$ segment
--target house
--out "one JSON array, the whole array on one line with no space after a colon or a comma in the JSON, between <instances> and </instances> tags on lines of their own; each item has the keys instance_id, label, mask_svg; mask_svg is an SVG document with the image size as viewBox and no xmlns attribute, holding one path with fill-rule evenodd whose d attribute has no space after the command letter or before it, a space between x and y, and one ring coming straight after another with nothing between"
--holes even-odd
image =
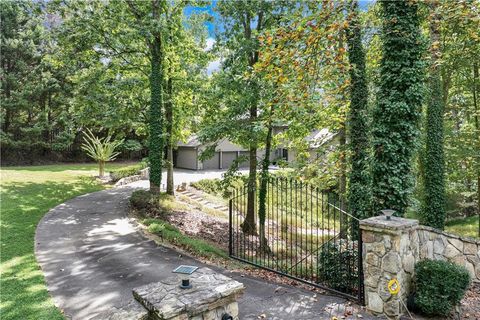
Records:
<instances>
[{"instance_id":1,"label":"house","mask_svg":"<svg viewBox=\"0 0 480 320\"><path fill-rule=\"evenodd\" d=\"M234 162L238 158L242 156L248 156L248 150L238 145L232 143L226 139L221 140L217 145L213 157L202 161L200 158L201 153L206 149L207 145L201 143L196 135L192 135L186 142L180 142L176 145L178 146L174 153L174 166L178 168L197 170L228 169ZM248 162L241 162L238 167L248 167Z\"/></svg>"},{"instance_id":2,"label":"house","mask_svg":"<svg viewBox=\"0 0 480 320\"><path fill-rule=\"evenodd\" d=\"M248 157L249 153L247 149L233 143L226 139L221 140L216 146L214 156L205 160L201 160L200 156L207 146L201 142L195 134L188 138L186 142L178 142L177 148L174 152L174 166L178 168L197 170L227 169L240 157ZM339 143L335 140L336 134L326 129L314 130L306 139L309 147L309 151L311 159L315 159L318 157L317 150L327 144ZM280 146L272 150L270 160L275 165L279 159L289 162L294 162L296 158L296 151L287 149L285 146ZM266 151L258 149L256 158L261 159ZM239 162L239 168L248 168L248 161ZM280 133L284 128L276 128L274 134Z\"/></svg>"}]
</instances>

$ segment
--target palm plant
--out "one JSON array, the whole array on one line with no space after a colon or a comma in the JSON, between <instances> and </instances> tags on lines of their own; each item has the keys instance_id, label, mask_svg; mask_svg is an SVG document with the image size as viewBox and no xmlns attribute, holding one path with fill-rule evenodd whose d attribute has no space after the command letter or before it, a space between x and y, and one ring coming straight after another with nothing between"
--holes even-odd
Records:
<instances>
[{"instance_id":1,"label":"palm plant","mask_svg":"<svg viewBox=\"0 0 480 320\"><path fill-rule=\"evenodd\" d=\"M86 133L85 131L84 142L81 147L87 154L91 158L98 162L99 168L99 176L102 177L104 176L105 163L114 160L121 153L114 151L118 146L123 143L123 139L111 141L111 135L104 138L99 138L93 135L93 134L88 128Z\"/></svg>"}]
</instances>

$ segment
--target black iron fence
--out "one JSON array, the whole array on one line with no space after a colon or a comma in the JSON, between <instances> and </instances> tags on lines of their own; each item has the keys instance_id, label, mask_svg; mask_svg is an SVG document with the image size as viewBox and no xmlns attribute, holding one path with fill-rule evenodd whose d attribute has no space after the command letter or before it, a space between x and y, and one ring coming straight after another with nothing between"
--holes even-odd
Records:
<instances>
[{"instance_id":1,"label":"black iron fence","mask_svg":"<svg viewBox=\"0 0 480 320\"><path fill-rule=\"evenodd\" d=\"M290 179L274 177L267 180L266 213L263 225L258 217L258 189L254 194L254 212L247 212L248 194L247 186L235 190L229 202L230 216L230 238L229 248L230 256L236 259L339 294L363 302L361 239L358 221L347 212L345 202L334 192L327 192L303 182ZM254 228L247 228L248 221L254 221ZM253 213L253 220L248 220L247 215Z\"/></svg>"}]
</instances>

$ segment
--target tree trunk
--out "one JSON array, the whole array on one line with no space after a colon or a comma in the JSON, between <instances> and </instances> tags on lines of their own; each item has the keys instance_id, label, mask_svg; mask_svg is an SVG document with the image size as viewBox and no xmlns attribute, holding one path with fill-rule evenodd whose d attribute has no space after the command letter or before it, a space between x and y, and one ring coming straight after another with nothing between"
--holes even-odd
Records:
<instances>
[{"instance_id":1,"label":"tree trunk","mask_svg":"<svg viewBox=\"0 0 480 320\"><path fill-rule=\"evenodd\" d=\"M256 143L252 137L249 150L249 173L247 191L247 210L245 219L241 226L244 233L249 234L256 234L255 215L255 208L257 176L257 150ZM252 35L251 28L251 18L248 12L245 17L244 30L244 35L246 39L251 39ZM253 102L250 108L249 120L252 128L257 117L257 107L256 102ZM247 53L248 62L251 67L256 63L256 59L255 50ZM258 25L259 30L261 27L261 18L259 18Z\"/></svg>"},{"instance_id":2,"label":"tree trunk","mask_svg":"<svg viewBox=\"0 0 480 320\"><path fill-rule=\"evenodd\" d=\"M346 210L346 165L347 167L346 158L346 136L345 123L342 123L339 132L339 142L340 154L339 159L340 165L339 186L339 190L340 210ZM348 217L342 212L340 212L340 231L339 238L346 238L347 234L348 227L347 220Z\"/></svg>"},{"instance_id":3,"label":"tree trunk","mask_svg":"<svg viewBox=\"0 0 480 320\"><path fill-rule=\"evenodd\" d=\"M430 89L430 96L427 104L426 119L425 163L423 180L424 186L424 196L423 207L421 211L423 223L436 228L443 229L444 227L446 211L445 186L444 161L444 139L443 135L444 127L443 122L444 104L444 92L442 89L442 85L440 69L438 65L440 58L440 35L439 26L440 18L436 12L437 2L433 0L430 4L432 13L430 25L431 51L432 64L431 62L429 83Z\"/></svg>"},{"instance_id":4,"label":"tree trunk","mask_svg":"<svg viewBox=\"0 0 480 320\"><path fill-rule=\"evenodd\" d=\"M105 166L105 162L103 161L98 161L99 169L99 177L103 178L104 176Z\"/></svg>"},{"instance_id":5,"label":"tree trunk","mask_svg":"<svg viewBox=\"0 0 480 320\"><path fill-rule=\"evenodd\" d=\"M170 195L174 195L174 189L173 166L173 99L173 94L172 75L172 71L170 68L170 76L167 82L167 102L165 105L166 133L167 157L166 161L167 173L166 193Z\"/></svg>"},{"instance_id":6,"label":"tree trunk","mask_svg":"<svg viewBox=\"0 0 480 320\"><path fill-rule=\"evenodd\" d=\"M256 234L255 213L256 186L257 172L257 162L256 155L257 151L256 147L250 147L249 154L249 174L247 188L247 210L245 219L241 226L244 233L249 234Z\"/></svg>"},{"instance_id":7,"label":"tree trunk","mask_svg":"<svg viewBox=\"0 0 480 320\"><path fill-rule=\"evenodd\" d=\"M477 146L477 153L476 157L477 179L477 208L479 217L478 234L480 238L480 118L480 111L478 105L478 91L479 71L479 67L478 62L474 62L473 69L473 101L475 113L475 128L477 140L476 142Z\"/></svg>"},{"instance_id":8,"label":"tree trunk","mask_svg":"<svg viewBox=\"0 0 480 320\"><path fill-rule=\"evenodd\" d=\"M271 150L271 144L273 132L272 124L273 110L273 106L271 106L270 111L270 116L267 129L267 133L265 147L265 153L264 158L262 162L262 166L260 176L259 203L259 209L258 213L259 217L259 239L260 241L259 252L266 253L272 252L269 246L268 241L265 236L266 205L267 195L267 190L269 175L270 156Z\"/></svg>"},{"instance_id":9,"label":"tree trunk","mask_svg":"<svg viewBox=\"0 0 480 320\"><path fill-rule=\"evenodd\" d=\"M150 43L151 65L150 84L151 98L149 132L150 136L149 141L150 181L150 192L156 194L160 193L160 189L162 177L163 145L164 139L162 129L163 121L162 117L163 95L162 83L163 77L162 61L163 57L163 51L160 32L155 32L152 40ZM154 20L159 20L160 16L160 2L157 0L152 2L152 12Z\"/></svg>"},{"instance_id":10,"label":"tree trunk","mask_svg":"<svg viewBox=\"0 0 480 320\"><path fill-rule=\"evenodd\" d=\"M370 143L369 139L368 112L368 89L366 77L365 54L362 42L362 37L358 13L358 2L356 1L350 5L351 17L350 25L347 31L348 54L350 65L350 106L348 118L349 132L350 139L349 144L350 155L349 162L351 166L351 170L349 174L348 209L352 215L360 219L367 218L375 214L371 209L371 184L369 156L369 151ZM358 238L358 223L353 229L353 236Z\"/></svg>"}]
</instances>

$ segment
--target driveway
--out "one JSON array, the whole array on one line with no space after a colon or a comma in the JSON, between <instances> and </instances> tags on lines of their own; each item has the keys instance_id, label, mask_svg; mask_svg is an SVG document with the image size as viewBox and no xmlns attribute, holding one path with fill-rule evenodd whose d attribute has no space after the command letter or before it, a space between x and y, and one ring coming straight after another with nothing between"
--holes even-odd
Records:
<instances>
[{"instance_id":1,"label":"driveway","mask_svg":"<svg viewBox=\"0 0 480 320\"><path fill-rule=\"evenodd\" d=\"M35 251L37 259L44 273L48 289L58 307L63 310L67 318L87 320L113 308L121 308L132 301L132 289L171 276L173 268L181 264L204 266L200 262L184 256L173 250L156 244L146 239L138 232L136 224L127 217L128 198L134 189L128 186L89 194L78 197L56 207L46 214L38 225L35 240ZM347 300L335 296L319 295L293 287L279 285L217 268L212 268L245 284L246 291L239 301L240 319L258 319L259 315L264 315L264 319L330 319L332 314L343 315L342 307ZM195 173L196 177L212 176L212 173L199 174Z\"/></svg>"}]
</instances>

